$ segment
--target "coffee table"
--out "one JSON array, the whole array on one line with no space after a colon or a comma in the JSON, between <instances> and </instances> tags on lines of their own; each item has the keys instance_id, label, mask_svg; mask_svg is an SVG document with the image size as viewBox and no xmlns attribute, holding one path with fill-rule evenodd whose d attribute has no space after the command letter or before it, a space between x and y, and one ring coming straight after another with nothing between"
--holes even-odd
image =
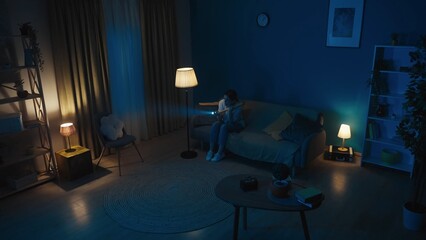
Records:
<instances>
[{"instance_id":1,"label":"coffee table","mask_svg":"<svg viewBox=\"0 0 426 240\"><path fill-rule=\"evenodd\" d=\"M310 237L306 220L305 211L316 209L321 205L322 200L311 208L299 203L291 193L288 198L282 199L276 198L270 193L269 189L272 179L266 176L246 174L239 174L226 177L217 184L215 188L215 195L221 199L233 205L235 209L233 232L233 239L238 239L238 228L239 224L240 208L243 208L243 226L246 231L247 227L247 208L251 208L276 211L299 212L304 230L305 239L309 240ZM258 180L258 186L257 190L244 192L240 187L240 180L249 176L254 177ZM293 191L299 187L293 185Z\"/></svg>"}]
</instances>

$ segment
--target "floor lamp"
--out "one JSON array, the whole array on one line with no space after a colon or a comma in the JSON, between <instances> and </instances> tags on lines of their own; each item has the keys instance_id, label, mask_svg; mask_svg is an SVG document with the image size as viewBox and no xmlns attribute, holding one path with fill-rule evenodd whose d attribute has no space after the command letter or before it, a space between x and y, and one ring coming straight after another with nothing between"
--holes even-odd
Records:
<instances>
[{"instance_id":1,"label":"floor lamp","mask_svg":"<svg viewBox=\"0 0 426 240\"><path fill-rule=\"evenodd\" d=\"M186 112L187 134L187 150L181 153L181 157L185 159L189 159L194 158L197 156L197 152L193 151L190 150L189 135L189 117L188 96L188 89L197 86L198 84L194 69L190 67L187 67L183 68L178 68L176 71L175 87L179 88L183 88L185 89L186 99Z\"/></svg>"}]
</instances>

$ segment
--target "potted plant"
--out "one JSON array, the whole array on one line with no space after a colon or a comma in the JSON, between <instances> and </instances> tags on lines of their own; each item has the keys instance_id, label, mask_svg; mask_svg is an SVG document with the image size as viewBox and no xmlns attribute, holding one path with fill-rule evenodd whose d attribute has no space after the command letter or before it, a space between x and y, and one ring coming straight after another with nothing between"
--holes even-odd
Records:
<instances>
[{"instance_id":1,"label":"potted plant","mask_svg":"<svg viewBox=\"0 0 426 240\"><path fill-rule=\"evenodd\" d=\"M410 53L410 59L413 64L410 70L410 76L411 80L406 90L404 108L406 113L397 127L397 133L402 139L405 145L413 155L415 159L413 174L413 180L414 186L412 199L404 204L404 226L409 229L416 230L421 229L426 220L426 208L423 201L424 193L426 186L426 98L426 36L421 36L422 43L416 50Z\"/></svg>"},{"instance_id":2,"label":"potted plant","mask_svg":"<svg viewBox=\"0 0 426 240\"><path fill-rule=\"evenodd\" d=\"M279 198L284 198L288 196L288 190L289 192L291 186L290 169L286 164L282 163L278 163L274 165L272 173L273 177L270 188L271 190L272 195Z\"/></svg>"},{"instance_id":3,"label":"potted plant","mask_svg":"<svg viewBox=\"0 0 426 240\"><path fill-rule=\"evenodd\" d=\"M1 85L2 87L7 88L13 90L15 90L18 96L22 98L26 98L29 94L27 90L24 90L23 84L24 86L24 81L21 79L19 79L14 81L14 86L12 87L2 84Z\"/></svg>"},{"instance_id":4,"label":"potted plant","mask_svg":"<svg viewBox=\"0 0 426 240\"><path fill-rule=\"evenodd\" d=\"M286 164L282 163L278 163L274 165L272 173L273 175L273 179L275 180L279 180L279 181L283 180L287 180L290 174L290 169Z\"/></svg>"},{"instance_id":5,"label":"potted plant","mask_svg":"<svg viewBox=\"0 0 426 240\"><path fill-rule=\"evenodd\" d=\"M397 33L392 33L391 36L391 41L392 39L391 44L395 46L396 45L398 45L398 40L399 34Z\"/></svg>"},{"instance_id":6,"label":"potted plant","mask_svg":"<svg viewBox=\"0 0 426 240\"><path fill-rule=\"evenodd\" d=\"M14 87L17 92L17 95L21 98L26 98L28 95L29 94L28 91L24 90L23 83L24 85L24 81L21 78L20 80L16 80L15 83Z\"/></svg>"},{"instance_id":7,"label":"potted plant","mask_svg":"<svg viewBox=\"0 0 426 240\"><path fill-rule=\"evenodd\" d=\"M37 40L37 36L36 34L37 32L31 24L31 22L27 22L22 24L21 24L19 28L22 36L24 36L28 37L30 42L29 47L29 48L24 50L25 52L25 65L28 66L33 66L35 63L39 67L42 72L43 70L43 66L44 62L42 54L40 50L39 44Z\"/></svg>"},{"instance_id":8,"label":"potted plant","mask_svg":"<svg viewBox=\"0 0 426 240\"><path fill-rule=\"evenodd\" d=\"M19 27L21 34L21 35L25 36L29 35L32 29L32 26L30 25L31 23L29 22L25 22L27 23L20 24Z\"/></svg>"}]
</instances>

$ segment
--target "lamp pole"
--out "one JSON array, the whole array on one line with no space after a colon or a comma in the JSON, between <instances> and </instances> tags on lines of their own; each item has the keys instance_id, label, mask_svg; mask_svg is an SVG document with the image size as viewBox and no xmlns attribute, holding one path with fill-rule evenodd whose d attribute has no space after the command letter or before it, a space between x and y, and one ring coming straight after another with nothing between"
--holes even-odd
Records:
<instances>
[{"instance_id":1,"label":"lamp pole","mask_svg":"<svg viewBox=\"0 0 426 240\"><path fill-rule=\"evenodd\" d=\"M187 151L185 151L181 153L181 157L185 159L191 159L196 157L197 156L197 152L193 151L190 150L190 146L189 131L189 111L188 88L185 89L186 97L186 116L187 134Z\"/></svg>"}]
</instances>

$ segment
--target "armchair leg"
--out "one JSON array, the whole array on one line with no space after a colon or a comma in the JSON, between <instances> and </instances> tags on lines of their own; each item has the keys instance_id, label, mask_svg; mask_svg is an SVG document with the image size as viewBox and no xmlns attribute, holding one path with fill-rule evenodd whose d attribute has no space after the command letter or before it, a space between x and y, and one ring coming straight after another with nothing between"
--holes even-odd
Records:
<instances>
[{"instance_id":1,"label":"armchair leg","mask_svg":"<svg viewBox=\"0 0 426 240\"><path fill-rule=\"evenodd\" d=\"M101 153L101 154L98 161L96 165L98 167L101 160L105 151L105 147L103 147Z\"/></svg>"},{"instance_id":2,"label":"armchair leg","mask_svg":"<svg viewBox=\"0 0 426 240\"><path fill-rule=\"evenodd\" d=\"M144 161L142 157L141 154L138 149L135 143L136 142L132 142L132 143L136 150L139 156L140 156L141 162L145 162Z\"/></svg>"},{"instance_id":3,"label":"armchair leg","mask_svg":"<svg viewBox=\"0 0 426 240\"><path fill-rule=\"evenodd\" d=\"M119 176L121 176L121 159L120 152L120 148L116 148L117 150L118 165L119 169Z\"/></svg>"}]
</instances>

